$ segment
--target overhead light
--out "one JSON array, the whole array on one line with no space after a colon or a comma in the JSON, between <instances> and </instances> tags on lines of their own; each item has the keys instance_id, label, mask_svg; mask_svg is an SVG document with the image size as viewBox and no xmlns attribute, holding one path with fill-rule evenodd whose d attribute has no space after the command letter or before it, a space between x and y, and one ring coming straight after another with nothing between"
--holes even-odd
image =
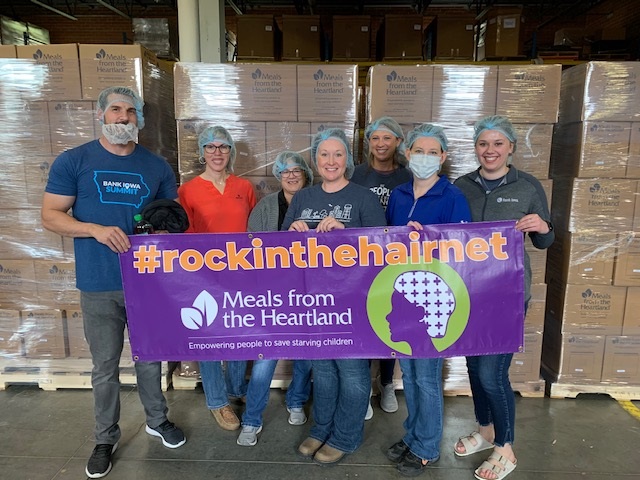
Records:
<instances>
[{"instance_id":1,"label":"overhead light","mask_svg":"<svg viewBox=\"0 0 640 480\"><path fill-rule=\"evenodd\" d=\"M62 11L55 8L47 4L41 2L37 0L31 0L32 3L42 7L51 11L55 13L71 20L77 21L78 19L75 17Z\"/></svg>"},{"instance_id":2,"label":"overhead light","mask_svg":"<svg viewBox=\"0 0 640 480\"><path fill-rule=\"evenodd\" d=\"M104 0L96 0L97 3L101 5L119 15L127 19L131 20L131 17L125 13L108 3Z\"/></svg>"}]
</instances>

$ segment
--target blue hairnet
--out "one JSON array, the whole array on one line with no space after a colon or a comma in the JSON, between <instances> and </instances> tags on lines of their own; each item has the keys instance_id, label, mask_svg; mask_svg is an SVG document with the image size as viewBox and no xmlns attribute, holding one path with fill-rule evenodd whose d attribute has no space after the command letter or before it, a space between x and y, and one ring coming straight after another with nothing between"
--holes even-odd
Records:
<instances>
[{"instance_id":1,"label":"blue hairnet","mask_svg":"<svg viewBox=\"0 0 640 480\"><path fill-rule=\"evenodd\" d=\"M272 167L272 173L276 179L281 180L282 176L281 175L284 170L293 167L298 167L303 170L306 180L306 185L311 185L313 182L313 172L303 157L299 153L292 151L284 151L277 155Z\"/></svg>"},{"instance_id":2,"label":"blue hairnet","mask_svg":"<svg viewBox=\"0 0 640 480\"><path fill-rule=\"evenodd\" d=\"M376 131L381 130L389 132L401 140L395 152L394 159L398 164L405 165L408 163L405 154L406 147L404 141L404 134L399 124L392 117L380 117L366 127L364 135L364 150L366 158L370 161L370 157L369 140L372 134Z\"/></svg>"},{"instance_id":3,"label":"blue hairnet","mask_svg":"<svg viewBox=\"0 0 640 480\"><path fill-rule=\"evenodd\" d=\"M143 112L144 102L131 88L122 86L116 86L112 87L109 87L101 91L98 97L97 104L97 109L102 112L100 115L100 121L104 123L104 112L115 102L123 101L132 105L136 111L138 129L142 129L145 124Z\"/></svg>"},{"instance_id":4,"label":"blue hairnet","mask_svg":"<svg viewBox=\"0 0 640 480\"><path fill-rule=\"evenodd\" d=\"M316 156L319 145L323 142L331 138L341 141L345 147L347 155L346 170L345 175L347 179L350 179L355 169L355 166L351 149L349 146L349 142L346 135L343 130L336 128L331 128L318 132L313 139L311 148L312 160L317 168L317 160Z\"/></svg>"},{"instance_id":5,"label":"blue hairnet","mask_svg":"<svg viewBox=\"0 0 640 480\"><path fill-rule=\"evenodd\" d=\"M503 134L510 142L514 144L514 152L517 141L517 135L511 122L505 117L496 115L494 116L488 116L483 118L476 123L474 127L474 144L476 144L481 133L487 130L494 130Z\"/></svg>"},{"instance_id":6,"label":"blue hairnet","mask_svg":"<svg viewBox=\"0 0 640 480\"><path fill-rule=\"evenodd\" d=\"M235 144L229 132L223 126L215 126L207 128L200 133L198 139L199 153L202 158L204 155L204 146L208 144L216 142L226 144L231 146L230 157L226 169L227 171L232 172L236 156L236 149Z\"/></svg>"},{"instance_id":7,"label":"blue hairnet","mask_svg":"<svg viewBox=\"0 0 640 480\"><path fill-rule=\"evenodd\" d=\"M440 144L443 151L444 152L448 151L448 140L442 127L431 124L425 123L416 127L407 134L407 148L411 149L416 140L421 137L431 137L436 139Z\"/></svg>"}]
</instances>

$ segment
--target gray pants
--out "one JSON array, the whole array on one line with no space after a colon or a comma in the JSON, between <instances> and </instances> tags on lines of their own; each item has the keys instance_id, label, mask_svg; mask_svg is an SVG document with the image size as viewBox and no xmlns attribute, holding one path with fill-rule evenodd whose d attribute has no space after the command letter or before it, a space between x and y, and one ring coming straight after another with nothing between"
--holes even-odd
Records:
<instances>
[{"instance_id":1,"label":"gray pants","mask_svg":"<svg viewBox=\"0 0 640 480\"><path fill-rule=\"evenodd\" d=\"M108 292L81 292L81 305L84 321L84 332L91 351L93 364L92 382L96 423L95 430L95 439L97 444L114 444L122 437L118 423L120 416L120 394L119 363L123 347L124 331L127 321L122 290ZM145 411L147 424L152 428L157 427L167 419L167 406L161 387L161 362L136 362L135 367L139 396Z\"/></svg>"}]
</instances>

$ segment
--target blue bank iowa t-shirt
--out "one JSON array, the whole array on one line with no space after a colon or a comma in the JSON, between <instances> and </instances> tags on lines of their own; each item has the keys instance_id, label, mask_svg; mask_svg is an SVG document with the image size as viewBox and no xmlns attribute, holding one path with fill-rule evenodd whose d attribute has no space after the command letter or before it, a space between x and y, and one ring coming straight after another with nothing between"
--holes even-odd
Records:
<instances>
[{"instance_id":1,"label":"blue bank iowa t-shirt","mask_svg":"<svg viewBox=\"0 0 640 480\"><path fill-rule=\"evenodd\" d=\"M126 156L115 155L109 152L96 140L62 153L52 165L45 191L53 194L76 197L72 209L73 217L80 221L108 226L119 226L128 236L134 232L134 215L140 212L148 203L161 198L177 199L176 177L167 162L138 144L133 153ZM122 289L122 283L118 255L105 245L92 238L74 238L76 264L76 284L81 291L112 291Z\"/></svg>"}]
</instances>

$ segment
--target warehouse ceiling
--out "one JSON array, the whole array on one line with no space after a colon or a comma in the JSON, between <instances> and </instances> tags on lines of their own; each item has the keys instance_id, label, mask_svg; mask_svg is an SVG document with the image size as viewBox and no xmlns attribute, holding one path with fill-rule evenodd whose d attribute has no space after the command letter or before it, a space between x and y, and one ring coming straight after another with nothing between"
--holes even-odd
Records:
<instances>
[{"instance_id":1,"label":"warehouse ceiling","mask_svg":"<svg viewBox=\"0 0 640 480\"><path fill-rule=\"evenodd\" d=\"M313 0L226 0L226 4L238 14L251 13L265 9L290 8L294 6L298 14L314 14L327 15L337 13L368 13L373 9L395 9L425 14L429 7L440 7L449 6L465 8L470 11L477 13L490 6L522 6L536 9L541 16L570 14L574 17L584 13L604 0L504 0L500 1L484 0ZM0 14L19 19L25 15L42 14L56 15L60 12L70 15L92 14L117 15L118 11L129 16L151 15L155 11L172 9L177 11L177 0L3 0L0 10Z\"/></svg>"}]
</instances>

